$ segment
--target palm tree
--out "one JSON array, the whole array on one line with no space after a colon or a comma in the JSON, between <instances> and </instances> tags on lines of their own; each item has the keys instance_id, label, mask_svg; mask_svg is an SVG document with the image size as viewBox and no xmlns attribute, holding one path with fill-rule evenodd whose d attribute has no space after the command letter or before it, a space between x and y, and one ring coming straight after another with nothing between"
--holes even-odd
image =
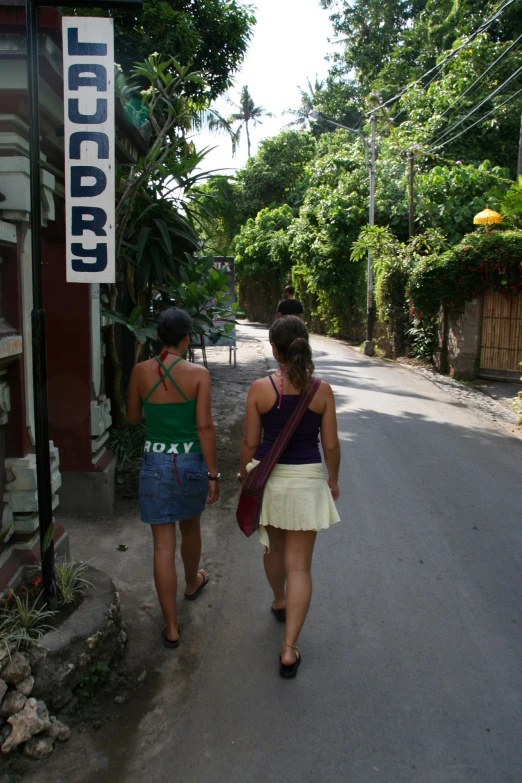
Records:
<instances>
[{"instance_id":1,"label":"palm tree","mask_svg":"<svg viewBox=\"0 0 522 783\"><path fill-rule=\"evenodd\" d=\"M324 81L319 81L317 75L314 84L307 78L307 85L308 89L298 88L301 95L301 104L298 109L289 109L285 110L284 114L288 114L293 116L294 120L287 124L284 128L297 127L304 130L309 125L308 115L319 103L319 97L324 85Z\"/></svg>"},{"instance_id":2,"label":"palm tree","mask_svg":"<svg viewBox=\"0 0 522 783\"><path fill-rule=\"evenodd\" d=\"M262 124L261 117L270 117L274 116L272 113L268 112L261 106L256 106L250 94L247 86L244 86L241 91L239 104L235 104L231 101L228 102L238 110L228 118L228 123L239 122L239 125L236 131L236 138L233 142L233 152L235 153L239 139L240 130L244 127L247 135L247 143L248 157L251 157L251 143L249 129L250 121L254 127L258 124Z\"/></svg>"}]
</instances>

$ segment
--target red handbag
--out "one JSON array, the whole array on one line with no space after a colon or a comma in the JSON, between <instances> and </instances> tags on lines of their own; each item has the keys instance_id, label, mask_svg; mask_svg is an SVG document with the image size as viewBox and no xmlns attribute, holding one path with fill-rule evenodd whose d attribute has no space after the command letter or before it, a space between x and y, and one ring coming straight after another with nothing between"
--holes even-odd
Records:
<instances>
[{"instance_id":1,"label":"red handbag","mask_svg":"<svg viewBox=\"0 0 522 783\"><path fill-rule=\"evenodd\" d=\"M319 379L313 378L303 392L298 404L294 410L268 453L258 465L250 471L243 484L236 514L238 524L243 533L249 538L258 528L260 520L264 490L271 473L285 450L299 423L304 415L321 384Z\"/></svg>"}]
</instances>

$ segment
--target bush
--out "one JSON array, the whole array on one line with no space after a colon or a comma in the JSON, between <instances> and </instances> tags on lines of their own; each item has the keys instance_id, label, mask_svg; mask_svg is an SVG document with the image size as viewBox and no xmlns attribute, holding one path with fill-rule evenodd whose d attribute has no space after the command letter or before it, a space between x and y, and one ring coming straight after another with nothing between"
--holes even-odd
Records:
<instances>
[{"instance_id":1,"label":"bush","mask_svg":"<svg viewBox=\"0 0 522 783\"><path fill-rule=\"evenodd\" d=\"M517 294L522 290L522 231L511 230L507 231L497 230L490 232L478 232L468 235L454 247L441 255L433 255L421 262L413 269L409 284L409 297L419 318L436 316L442 304L455 308L462 308L465 303L489 290L503 293L507 296Z\"/></svg>"}]
</instances>

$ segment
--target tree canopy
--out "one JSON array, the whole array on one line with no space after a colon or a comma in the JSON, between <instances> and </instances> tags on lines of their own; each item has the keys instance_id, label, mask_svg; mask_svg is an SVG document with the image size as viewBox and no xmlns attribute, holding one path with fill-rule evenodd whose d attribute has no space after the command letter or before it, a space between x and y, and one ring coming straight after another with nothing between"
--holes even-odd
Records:
<instances>
[{"instance_id":1,"label":"tree canopy","mask_svg":"<svg viewBox=\"0 0 522 783\"><path fill-rule=\"evenodd\" d=\"M241 64L247 50L255 19L251 6L234 0L144 0L143 9L138 12L111 8L110 14L115 24L115 58L126 75L130 74L135 63L146 60L154 51L165 57L174 57L183 64L190 65L196 71L204 72L206 81L205 96L212 101L231 86L231 77ZM97 9L81 9L83 15L107 15L108 11Z\"/></svg>"}]
</instances>

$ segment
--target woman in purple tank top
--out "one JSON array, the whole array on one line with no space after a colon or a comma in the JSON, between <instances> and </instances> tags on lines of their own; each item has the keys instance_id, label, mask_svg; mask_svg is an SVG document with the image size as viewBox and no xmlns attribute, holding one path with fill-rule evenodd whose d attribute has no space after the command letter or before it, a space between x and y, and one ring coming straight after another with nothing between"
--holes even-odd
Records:
<instances>
[{"instance_id":1,"label":"woman in purple tank top","mask_svg":"<svg viewBox=\"0 0 522 783\"><path fill-rule=\"evenodd\" d=\"M275 598L270 609L278 621L285 622L285 636L280 655L280 675L286 678L295 677L301 661L297 642L309 609L312 591L311 564L317 531L328 528L340 520L334 502L339 496L338 477L340 454L334 397L331 387L323 381L269 478L264 492L259 531L259 538L264 547L264 568ZM280 367L275 374L254 382L250 388L247 403L244 435L241 453L240 482L265 457L297 405L302 392L307 386L314 371L307 329L300 317L289 315L276 320L268 333L274 356ZM324 474L319 447L320 439L328 478Z\"/></svg>"}]
</instances>

